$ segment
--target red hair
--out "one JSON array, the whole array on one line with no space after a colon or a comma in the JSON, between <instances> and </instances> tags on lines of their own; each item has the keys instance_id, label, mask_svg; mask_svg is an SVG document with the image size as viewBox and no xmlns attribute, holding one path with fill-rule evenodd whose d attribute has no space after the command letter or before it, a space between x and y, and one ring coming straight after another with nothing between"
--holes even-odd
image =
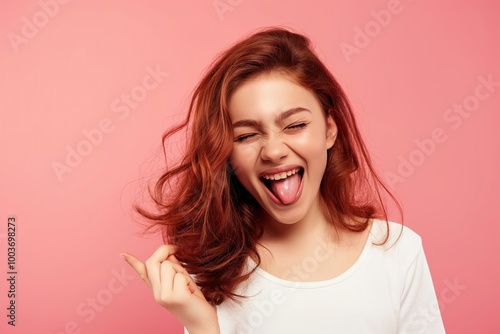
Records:
<instances>
[{"instance_id":1,"label":"red hair","mask_svg":"<svg viewBox=\"0 0 500 334\"><path fill-rule=\"evenodd\" d=\"M252 272L244 272L244 266L248 257L252 255L260 261L256 248L262 230L261 213L262 208L237 180L238 166L231 166L228 161L233 147L233 132L228 110L229 101L233 92L249 78L275 71L280 71L316 94L325 112L333 117L338 129L336 142L328 152L328 161L320 190L334 226L355 231L366 230L370 218L384 218L387 223L387 212L380 193L382 189L394 200L401 212L399 204L376 173L360 134L350 105L346 95L331 73L312 51L310 40L301 35L277 27L258 32L239 42L224 52L213 62L195 90L184 122L166 132L161 139L163 143L174 134L183 129L190 129L190 134L185 153L180 163L168 169L159 179L151 195L157 206L159 213L152 213L136 205L135 209L163 231L164 242L178 246L176 256L190 273L195 275L196 282L208 301L216 306L228 298L236 299L235 287L246 280Z\"/></svg>"}]
</instances>

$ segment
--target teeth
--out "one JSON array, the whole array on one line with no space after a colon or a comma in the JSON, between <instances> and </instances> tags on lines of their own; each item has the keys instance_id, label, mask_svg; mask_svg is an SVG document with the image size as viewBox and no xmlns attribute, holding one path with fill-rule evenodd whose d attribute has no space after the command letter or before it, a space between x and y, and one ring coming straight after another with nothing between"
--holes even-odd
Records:
<instances>
[{"instance_id":1,"label":"teeth","mask_svg":"<svg viewBox=\"0 0 500 334\"><path fill-rule=\"evenodd\" d=\"M264 175L263 178L267 180L278 180L287 178L287 177L295 174L301 169L297 168L286 172L285 172L269 175Z\"/></svg>"}]
</instances>

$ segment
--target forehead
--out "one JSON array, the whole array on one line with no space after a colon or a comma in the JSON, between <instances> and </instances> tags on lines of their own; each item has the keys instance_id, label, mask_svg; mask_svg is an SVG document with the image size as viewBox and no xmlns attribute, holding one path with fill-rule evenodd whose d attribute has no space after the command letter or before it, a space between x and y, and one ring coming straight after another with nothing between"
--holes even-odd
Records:
<instances>
[{"instance_id":1,"label":"forehead","mask_svg":"<svg viewBox=\"0 0 500 334\"><path fill-rule=\"evenodd\" d=\"M298 84L288 76L282 73L271 73L267 74L263 74L248 80L238 87L232 95L229 101L229 114L233 122L246 118L258 118L273 117L283 111L298 107L320 111L321 107L317 98L312 91Z\"/></svg>"}]
</instances>

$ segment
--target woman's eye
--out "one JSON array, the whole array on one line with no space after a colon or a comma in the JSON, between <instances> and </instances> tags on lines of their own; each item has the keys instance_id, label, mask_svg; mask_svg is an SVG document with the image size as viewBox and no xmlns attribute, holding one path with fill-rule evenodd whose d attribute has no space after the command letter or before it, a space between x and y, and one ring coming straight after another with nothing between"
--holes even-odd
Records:
<instances>
[{"instance_id":1,"label":"woman's eye","mask_svg":"<svg viewBox=\"0 0 500 334\"><path fill-rule=\"evenodd\" d=\"M255 136L257 134L244 134L246 135L237 136L239 137L235 138L235 142L243 142Z\"/></svg>"},{"instance_id":2,"label":"woman's eye","mask_svg":"<svg viewBox=\"0 0 500 334\"><path fill-rule=\"evenodd\" d=\"M292 129L290 130L300 129L306 127L306 123L295 123L297 124L292 124L286 127L286 129Z\"/></svg>"}]
</instances>

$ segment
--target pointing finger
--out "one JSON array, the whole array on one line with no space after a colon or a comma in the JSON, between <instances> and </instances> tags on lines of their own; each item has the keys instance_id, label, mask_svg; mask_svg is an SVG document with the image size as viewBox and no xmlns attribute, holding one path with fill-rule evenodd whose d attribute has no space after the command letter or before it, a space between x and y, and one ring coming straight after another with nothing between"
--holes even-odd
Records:
<instances>
[{"instance_id":1,"label":"pointing finger","mask_svg":"<svg viewBox=\"0 0 500 334\"><path fill-rule=\"evenodd\" d=\"M152 286L148 276L145 264L131 254L127 253L120 253L121 257L132 267L148 286L150 288L152 288Z\"/></svg>"}]
</instances>

